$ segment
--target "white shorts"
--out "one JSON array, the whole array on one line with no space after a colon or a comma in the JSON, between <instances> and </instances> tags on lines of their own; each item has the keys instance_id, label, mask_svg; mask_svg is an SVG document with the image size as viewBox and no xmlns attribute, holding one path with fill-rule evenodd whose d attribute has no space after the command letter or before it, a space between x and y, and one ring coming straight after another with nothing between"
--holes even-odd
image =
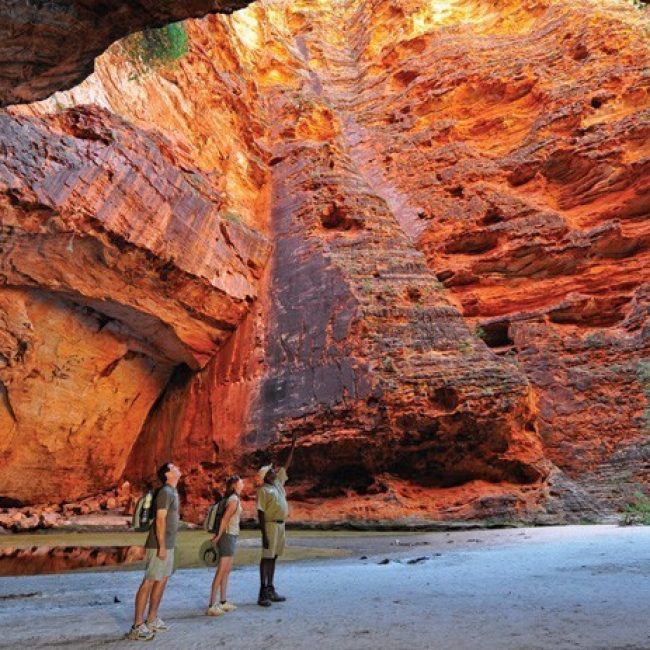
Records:
<instances>
[{"instance_id":1,"label":"white shorts","mask_svg":"<svg viewBox=\"0 0 650 650\"><path fill-rule=\"evenodd\" d=\"M157 549L153 549L147 548L145 556L146 565L145 568L145 580L160 581L172 575L174 568L174 549L167 550L165 561L157 557Z\"/></svg>"}]
</instances>

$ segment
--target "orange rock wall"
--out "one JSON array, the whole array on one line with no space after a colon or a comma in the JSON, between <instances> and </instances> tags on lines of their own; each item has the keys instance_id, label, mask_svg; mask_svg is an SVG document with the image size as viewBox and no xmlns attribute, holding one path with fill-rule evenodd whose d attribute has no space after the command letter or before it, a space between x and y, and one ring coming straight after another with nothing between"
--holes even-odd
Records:
<instances>
[{"instance_id":1,"label":"orange rock wall","mask_svg":"<svg viewBox=\"0 0 650 650\"><path fill-rule=\"evenodd\" d=\"M48 502L95 492L118 481L125 467L130 447L157 396L166 384L170 371L169 364L132 349L127 340L103 329L101 314L45 291L4 288L0 293L0 308L3 324L0 337L0 458L2 463L1 494L23 501Z\"/></svg>"},{"instance_id":2,"label":"orange rock wall","mask_svg":"<svg viewBox=\"0 0 650 650\"><path fill-rule=\"evenodd\" d=\"M355 22L359 45L353 52L356 97L350 102L350 81L329 97L349 115L350 133L356 135L356 157L418 245L476 333L500 355L518 363L531 382L538 402L537 426L549 459L596 495L603 496L603 482L637 488L647 466L647 290L650 242L650 84L646 73L649 57L647 44L648 14L623 3L527 3L494 7L489 3L459 1L437 6L430 3L374 3L371 13L360 9ZM387 41L380 35L388 23L399 37Z\"/></svg>"},{"instance_id":3,"label":"orange rock wall","mask_svg":"<svg viewBox=\"0 0 650 650\"><path fill-rule=\"evenodd\" d=\"M258 98L257 83L250 73L254 66L241 59L242 44L232 29L229 18L210 16L200 21L186 21L184 25L189 39L188 52L176 61L144 66L133 56L131 38L118 42L96 61L95 72L88 80L69 91L56 93L50 98L41 102L12 107L12 112L29 115L53 114L67 108L90 104L99 106L143 129L153 129L171 139L203 174L210 187L218 192L222 211L230 220L264 230L267 226L267 194L264 189L268 174L264 151L260 147L266 127L265 119L255 109Z\"/></svg>"},{"instance_id":4,"label":"orange rock wall","mask_svg":"<svg viewBox=\"0 0 650 650\"><path fill-rule=\"evenodd\" d=\"M256 15L255 72L272 120L267 140L273 177L271 228L275 247L265 339L267 372L253 401L249 443L266 444L275 432L297 428L304 437L298 458L306 476L318 475L320 481L297 491L313 496L352 488L362 492L387 477L406 476L417 483L446 485L471 480L523 480L507 472L479 440L490 440L491 409L507 417L509 409L500 402L522 370L533 388L518 423L508 422L505 449L525 464L541 438L545 456L574 480L574 493L614 500L645 482L648 393L645 289L648 241L648 84L643 72L648 60L644 14L624 4L531 3L514 5L459 1L445 4L379 2L342 4L336 13L312 4L260 5L244 13ZM415 252L400 248L394 219L415 244L471 328L467 335L453 329L450 336L467 356L486 343L496 354L482 353L469 364L489 375L492 366L507 379L481 380L491 399L475 402L460 390L459 409L446 389L463 387L466 378L448 357L436 387L433 360L420 357L432 344L418 315L439 304L430 294L434 281L392 266ZM442 397L443 409L481 414L475 429L463 421L451 436L436 429L447 417L418 399L418 382ZM355 402L360 378L374 388L390 393L371 405ZM478 445L473 452L459 444L465 435ZM433 323L444 330L442 313L434 311ZM477 456L490 470L476 471ZM403 487L394 496L407 502ZM444 504L429 508L439 515Z\"/></svg>"},{"instance_id":5,"label":"orange rock wall","mask_svg":"<svg viewBox=\"0 0 650 650\"><path fill-rule=\"evenodd\" d=\"M205 366L230 336L257 296L257 286L269 253L268 239L228 212L211 176L193 164L186 144L133 125L95 105L44 116L35 106L0 114L3 147L0 177L0 270L2 281L0 297L5 307L0 328L2 351L0 370L3 468L0 495L27 502L70 500L110 488L119 480L149 411L173 374Z\"/></svg>"},{"instance_id":6,"label":"orange rock wall","mask_svg":"<svg viewBox=\"0 0 650 650\"><path fill-rule=\"evenodd\" d=\"M155 129L176 144L218 197L232 224L249 226L269 237L274 246L269 265L244 226L232 250L259 250L247 263L260 296L231 337L199 360L203 370L176 365L131 448L124 475L139 482L150 476L156 464L174 456L186 469L185 495L194 517L209 498L212 483L237 468L245 472L285 448L288 431L299 433L293 492L303 519L434 517L576 517L636 489L645 481L649 390L647 273L649 181L647 16L625 2L523 2L380 0L361 2L260 2L235 15L187 22L190 52L172 65L142 72L128 57L128 44L116 44L98 61L95 74L74 90L12 112L30 119L90 102L141 128Z\"/></svg>"},{"instance_id":7,"label":"orange rock wall","mask_svg":"<svg viewBox=\"0 0 650 650\"><path fill-rule=\"evenodd\" d=\"M303 497L334 496L348 490L386 492L393 476L427 486L448 486L474 481L505 482L501 494L511 485L536 483L548 472L531 418L532 396L523 376L515 366L496 360L481 341L473 337L389 209L349 157L343 125L323 101L305 98L320 81L306 74L309 65L297 59L291 42L274 22L286 14L261 7L230 20L212 18L191 27L194 47L178 68L131 80L109 75L120 48L114 48L98 66L97 76L75 91L53 98L45 108L98 96L103 104L142 124L155 118L145 103L123 101L161 83L161 76L187 89L174 113L156 109L156 122L168 132L176 127L187 139L199 164L211 165L229 144L199 137L206 123L232 114L231 102L247 99L249 127L262 132L255 142L271 173L270 192L257 190L262 200L252 201L234 168L225 171L238 183L228 195L232 208L271 234L275 249L264 299L210 365L196 376L182 370L175 375L148 420L130 458L126 476L135 481L150 476L156 464L172 456L190 472L185 485L190 501L208 500L211 482L232 468L259 458L255 450L276 442L281 430L297 429L302 434L297 471ZM256 81L254 91L240 82L236 100L222 73L197 63L215 33L220 37L220 67ZM222 112L197 119L208 97ZM190 91L190 68L203 79L197 94ZM237 121L229 140L243 131ZM251 455L240 461L242 447ZM396 509L407 515L411 506ZM231 33L221 29L229 21Z\"/></svg>"}]
</instances>

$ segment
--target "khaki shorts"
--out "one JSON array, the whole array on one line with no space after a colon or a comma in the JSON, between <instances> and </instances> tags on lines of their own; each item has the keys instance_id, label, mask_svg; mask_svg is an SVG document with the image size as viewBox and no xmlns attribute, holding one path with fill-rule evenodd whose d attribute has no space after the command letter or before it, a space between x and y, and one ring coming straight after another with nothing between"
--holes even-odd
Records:
<instances>
[{"instance_id":1,"label":"khaki shorts","mask_svg":"<svg viewBox=\"0 0 650 650\"><path fill-rule=\"evenodd\" d=\"M283 554L285 547L285 524L281 523L269 522L265 524L269 547L267 548L262 547L262 558L268 559L277 557Z\"/></svg>"},{"instance_id":2,"label":"khaki shorts","mask_svg":"<svg viewBox=\"0 0 650 650\"><path fill-rule=\"evenodd\" d=\"M174 568L174 550L167 550L166 560L162 560L157 557L157 549L146 549L145 559L146 563L145 568L145 580L160 581L172 575Z\"/></svg>"}]
</instances>

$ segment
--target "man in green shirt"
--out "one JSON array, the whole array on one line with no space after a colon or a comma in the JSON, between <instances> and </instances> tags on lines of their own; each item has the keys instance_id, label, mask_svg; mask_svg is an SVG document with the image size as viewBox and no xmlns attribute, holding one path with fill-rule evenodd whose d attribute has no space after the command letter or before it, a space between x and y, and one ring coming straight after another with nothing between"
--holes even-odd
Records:
<instances>
[{"instance_id":1,"label":"man in green shirt","mask_svg":"<svg viewBox=\"0 0 650 650\"><path fill-rule=\"evenodd\" d=\"M159 468L157 474L163 486L156 493L154 505L154 518L145 545L145 575L136 595L134 624L126 637L132 640L152 640L157 631L165 631L170 629L158 615L158 610L169 576L173 573L174 561L174 549L179 520L179 496L176 488L182 471L170 461ZM148 604L149 608L146 623L143 617Z\"/></svg>"},{"instance_id":2,"label":"man in green shirt","mask_svg":"<svg viewBox=\"0 0 650 650\"><path fill-rule=\"evenodd\" d=\"M262 484L257 493L257 508L262 538L262 556L260 564L260 574L261 584L258 605L268 607L273 602L281 602L287 599L276 592L274 585L274 577L276 560L283 553L285 546L285 524L289 511L284 485L288 478L287 471L292 462L296 441L296 434L293 433L290 450L285 465L276 472L273 465L266 465L259 470L258 475Z\"/></svg>"}]
</instances>

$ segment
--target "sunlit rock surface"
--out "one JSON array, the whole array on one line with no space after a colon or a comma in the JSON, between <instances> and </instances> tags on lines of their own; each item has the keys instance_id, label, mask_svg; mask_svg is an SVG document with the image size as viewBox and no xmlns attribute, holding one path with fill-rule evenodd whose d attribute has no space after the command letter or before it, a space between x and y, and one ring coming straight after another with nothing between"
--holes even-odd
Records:
<instances>
[{"instance_id":1,"label":"sunlit rock surface","mask_svg":"<svg viewBox=\"0 0 650 650\"><path fill-rule=\"evenodd\" d=\"M91 307L101 301L101 311L120 320L141 319L135 328L172 361L183 362L194 368L203 365L231 332L256 295L254 285L268 248L264 238L223 213L220 195L186 157L180 145L134 127L98 108L79 108L48 118L28 118L0 114L0 129L4 146L0 179L0 200L3 206L2 268L6 284L44 287L86 300Z\"/></svg>"},{"instance_id":2,"label":"sunlit rock surface","mask_svg":"<svg viewBox=\"0 0 650 650\"><path fill-rule=\"evenodd\" d=\"M358 135L357 157L426 255L429 264L476 331L494 351L518 364L533 385L538 407L537 427L549 459L598 496L643 483L648 460L648 334L647 283L650 278L650 107L648 67L648 14L622 3L524 3L494 11L485 3L451 2L398 13L382 3L358 32L376 34L389 20L404 37L388 44L368 38L360 50L364 82L359 97L346 104L351 134ZM425 36L438 26L438 39ZM461 24L443 28L455 16Z\"/></svg>"},{"instance_id":3,"label":"sunlit rock surface","mask_svg":"<svg viewBox=\"0 0 650 650\"><path fill-rule=\"evenodd\" d=\"M59 122L95 109L72 108L93 103L119 119L183 144L183 153L205 176L244 238L233 248L251 250L252 228L274 243L270 262L250 253L251 284L260 287L235 333L194 365L169 356L161 389L125 459L125 476L137 482L150 477L156 465L173 456L186 469L186 514L199 517L214 484L230 471L249 473L272 453L282 456L291 430L299 435L293 486L297 517L307 520L434 518L564 519L598 515L644 483L648 465L649 332L648 321L650 167L647 14L624 1L491 3L474 0L442 2L258 2L236 15L186 22L189 51L172 64L144 67L134 59L128 40L111 48L97 63L97 72L79 87L38 104L12 109L13 120ZM164 246L183 246L181 233Z\"/></svg>"},{"instance_id":4,"label":"sunlit rock surface","mask_svg":"<svg viewBox=\"0 0 650 650\"><path fill-rule=\"evenodd\" d=\"M155 134L138 129L102 109L90 106L43 118L0 114L0 129L3 145L0 172L0 263L2 318L0 325L0 450L3 466L0 494L27 501L74 498L111 487L120 477L133 444L150 409L176 366L198 369L203 367L231 334L256 297L256 285L270 249L265 237L225 215L219 192L212 187L208 178L186 158L180 145Z\"/></svg>"}]
</instances>

